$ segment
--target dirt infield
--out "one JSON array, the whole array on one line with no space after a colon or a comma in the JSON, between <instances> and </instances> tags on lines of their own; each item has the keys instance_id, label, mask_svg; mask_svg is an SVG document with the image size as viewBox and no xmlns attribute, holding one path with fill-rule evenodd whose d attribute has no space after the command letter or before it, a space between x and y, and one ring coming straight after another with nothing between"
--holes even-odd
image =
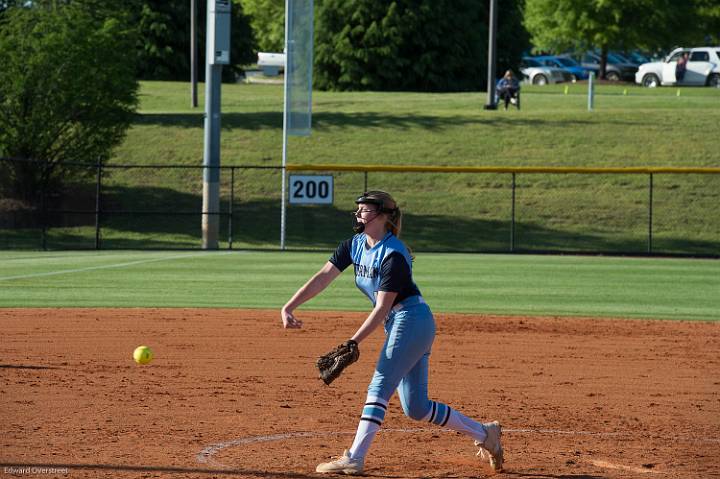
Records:
<instances>
[{"instance_id":1,"label":"dirt infield","mask_svg":"<svg viewBox=\"0 0 720 479\"><path fill-rule=\"evenodd\" d=\"M314 358L353 333L364 317L361 313L300 312L306 328L285 332L276 311L188 309L0 309L0 422L2 429L0 460L3 476L70 477L263 477L292 478L315 477L315 465L349 447L382 339L380 330L361 346L361 359L329 388L315 378ZM431 359L430 396L480 420L499 419L505 427L506 469L496 478L706 478L720 472L720 323L558 318L528 318L437 314L438 334ZM486 463L479 462L470 438L406 418L394 396L384 425L366 462L366 475L391 478L484 477L493 475ZM148 366L137 366L132 360L132 350L141 343L152 347L157 358Z\"/></svg>"}]
</instances>

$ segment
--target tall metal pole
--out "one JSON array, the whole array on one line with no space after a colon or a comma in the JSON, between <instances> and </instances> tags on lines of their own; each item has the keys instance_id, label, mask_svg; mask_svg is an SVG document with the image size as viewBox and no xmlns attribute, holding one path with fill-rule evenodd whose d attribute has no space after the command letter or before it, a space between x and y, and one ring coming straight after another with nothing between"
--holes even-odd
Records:
<instances>
[{"instance_id":1,"label":"tall metal pole","mask_svg":"<svg viewBox=\"0 0 720 479\"><path fill-rule=\"evenodd\" d=\"M190 15L191 15L190 38L190 52L191 74L191 107L196 108L198 105L197 80L197 36L196 32L197 14L196 16L197 10L196 0L191 0Z\"/></svg>"},{"instance_id":2,"label":"tall metal pole","mask_svg":"<svg viewBox=\"0 0 720 479\"><path fill-rule=\"evenodd\" d=\"M215 65L207 64L206 69L204 149L203 200L202 233L202 249L218 249L219 223L219 208L220 144L220 106L222 65Z\"/></svg>"},{"instance_id":3,"label":"tall metal pole","mask_svg":"<svg viewBox=\"0 0 720 479\"><path fill-rule=\"evenodd\" d=\"M286 197L286 192L287 174L286 170L288 142L288 118L290 105L289 104L289 88L288 75L289 58L292 54L291 50L292 46L289 43L289 34L290 0L285 0L285 55L284 78L284 97L283 120L283 140L282 155L281 216L280 249L285 251L286 235L286 218L287 214Z\"/></svg>"},{"instance_id":4,"label":"tall metal pole","mask_svg":"<svg viewBox=\"0 0 720 479\"><path fill-rule=\"evenodd\" d=\"M205 100L205 109L203 175L202 249L218 249L220 200L219 196L220 158L220 149L221 89L222 63L216 60L217 54L215 50L220 50L224 47L216 45L216 36L215 14L216 2L208 1L207 19L208 17L206 49Z\"/></svg>"},{"instance_id":5,"label":"tall metal pole","mask_svg":"<svg viewBox=\"0 0 720 479\"><path fill-rule=\"evenodd\" d=\"M497 0L490 0L490 13L489 17L490 21L489 28L488 51L488 65L487 88L487 99L483 109L489 110L493 110L497 109L497 105L495 101L496 91L496 41L497 19Z\"/></svg>"}]
</instances>

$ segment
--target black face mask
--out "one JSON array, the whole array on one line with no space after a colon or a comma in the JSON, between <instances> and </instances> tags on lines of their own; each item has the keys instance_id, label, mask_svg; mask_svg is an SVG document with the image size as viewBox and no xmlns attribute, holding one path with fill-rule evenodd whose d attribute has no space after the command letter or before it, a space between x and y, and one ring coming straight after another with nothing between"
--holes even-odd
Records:
<instances>
[{"instance_id":1,"label":"black face mask","mask_svg":"<svg viewBox=\"0 0 720 479\"><path fill-rule=\"evenodd\" d=\"M353 212L353 224L352 228L355 233L359 234L363 232L365 228L365 224L361 222L358 221L357 217Z\"/></svg>"},{"instance_id":2,"label":"black face mask","mask_svg":"<svg viewBox=\"0 0 720 479\"><path fill-rule=\"evenodd\" d=\"M358 218L357 213L353 213L353 225L352 227L354 232L357 234L363 233L367 223L363 223L359 221L358 222ZM376 211L374 216L368 221L370 222L374 221L379 215L379 212Z\"/></svg>"}]
</instances>

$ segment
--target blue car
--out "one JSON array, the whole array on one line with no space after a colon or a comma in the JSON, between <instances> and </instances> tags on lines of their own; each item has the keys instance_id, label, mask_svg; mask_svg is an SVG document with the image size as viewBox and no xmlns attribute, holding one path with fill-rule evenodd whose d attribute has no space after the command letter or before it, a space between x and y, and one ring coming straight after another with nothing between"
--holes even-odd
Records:
<instances>
[{"instance_id":1,"label":"blue car","mask_svg":"<svg viewBox=\"0 0 720 479\"><path fill-rule=\"evenodd\" d=\"M584 80L588 79L591 70L582 66L571 58L556 56L547 55L543 56L537 56L532 58L544 65L563 69L571 73L575 80Z\"/></svg>"},{"instance_id":2,"label":"blue car","mask_svg":"<svg viewBox=\"0 0 720 479\"><path fill-rule=\"evenodd\" d=\"M606 72L606 79L610 81L632 81L638 69L638 66L609 51L607 55ZM593 70L598 74L601 61L601 55L595 51L586 51L581 58L582 66Z\"/></svg>"}]
</instances>

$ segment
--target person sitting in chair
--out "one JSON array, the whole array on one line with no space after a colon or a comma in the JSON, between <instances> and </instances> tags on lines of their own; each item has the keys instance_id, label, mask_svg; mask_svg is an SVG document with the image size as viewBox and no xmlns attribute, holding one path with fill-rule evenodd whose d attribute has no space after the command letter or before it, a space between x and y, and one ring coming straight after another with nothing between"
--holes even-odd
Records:
<instances>
[{"instance_id":1,"label":"person sitting in chair","mask_svg":"<svg viewBox=\"0 0 720 479\"><path fill-rule=\"evenodd\" d=\"M519 101L519 96L520 86L512 70L507 70L504 76L498 82L496 88L498 97L504 101L505 110L507 110L508 106L511 102L516 105L518 109L520 108Z\"/></svg>"}]
</instances>

